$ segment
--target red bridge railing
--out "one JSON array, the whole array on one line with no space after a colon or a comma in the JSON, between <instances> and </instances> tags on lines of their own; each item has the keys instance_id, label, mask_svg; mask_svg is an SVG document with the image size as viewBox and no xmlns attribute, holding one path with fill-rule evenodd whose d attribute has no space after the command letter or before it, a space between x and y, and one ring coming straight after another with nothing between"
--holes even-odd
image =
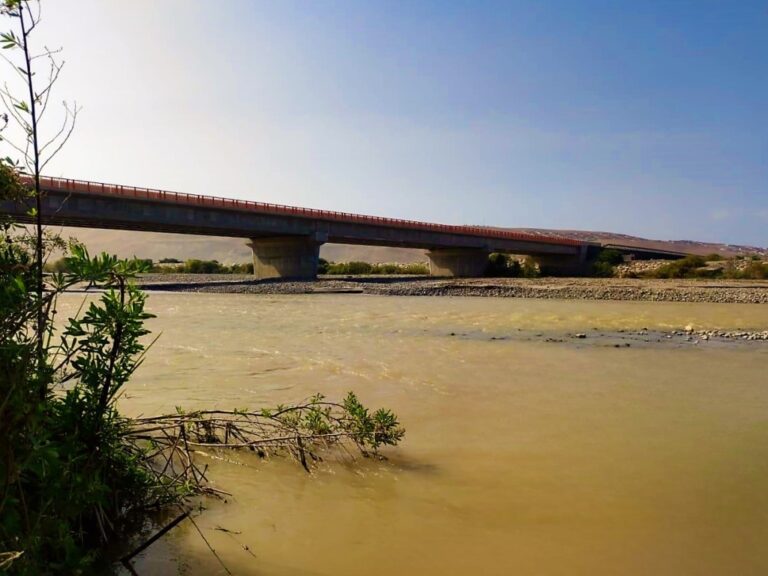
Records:
<instances>
[{"instance_id":1,"label":"red bridge railing","mask_svg":"<svg viewBox=\"0 0 768 576\"><path fill-rule=\"evenodd\" d=\"M203 195L190 194L154 189L61 178L41 177L41 188L45 190L58 190L81 194L147 200L194 206L202 206L220 209L255 212L264 214L290 216L348 223L355 223L433 232L439 232L563 245L583 245L580 241L561 237L540 235L485 227L449 225L323 210ZM25 177L28 182L32 179Z\"/></svg>"}]
</instances>

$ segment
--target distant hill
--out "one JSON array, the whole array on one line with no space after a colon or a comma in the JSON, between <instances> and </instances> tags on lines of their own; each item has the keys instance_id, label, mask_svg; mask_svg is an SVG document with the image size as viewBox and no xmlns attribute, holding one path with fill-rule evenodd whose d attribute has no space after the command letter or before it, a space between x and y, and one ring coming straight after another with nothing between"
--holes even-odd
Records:
<instances>
[{"instance_id":1,"label":"distant hill","mask_svg":"<svg viewBox=\"0 0 768 576\"><path fill-rule=\"evenodd\" d=\"M123 257L131 257L150 258L156 261L163 258L216 260L228 264L249 262L252 257L251 249L246 245L247 240L234 238L113 230L99 230L95 229L51 227L66 238L73 237L84 243L92 251L105 251ZM399 262L403 263L422 262L427 260L423 250L384 247L341 245L326 244L321 247L321 257L336 262L359 260L373 262Z\"/></svg>"},{"instance_id":2,"label":"distant hill","mask_svg":"<svg viewBox=\"0 0 768 576\"><path fill-rule=\"evenodd\" d=\"M687 240L659 240L649 239L616 233L591 231L559 230L521 229L526 232L538 234L553 234L573 239L608 244L614 244L652 249L691 253L691 254L706 255L717 253L725 257L753 254L768 256L768 247L761 247L702 242Z\"/></svg>"},{"instance_id":3,"label":"distant hill","mask_svg":"<svg viewBox=\"0 0 768 576\"><path fill-rule=\"evenodd\" d=\"M156 260L164 258L176 258L182 260L193 258L210 260L214 259L226 264L248 262L251 258L251 251L244 239L115 230L102 230L79 228L58 228L65 237L74 236L90 247L91 251L106 251L122 257L134 256ZM653 240L615 233L587 231L532 229L513 229L533 234L556 235L579 240L684 252L703 255L718 253L726 257L756 253L768 258L768 248L678 240ZM381 247L325 244L321 249L321 257L331 261L401 262L405 263L426 261L426 256L423 250Z\"/></svg>"}]
</instances>

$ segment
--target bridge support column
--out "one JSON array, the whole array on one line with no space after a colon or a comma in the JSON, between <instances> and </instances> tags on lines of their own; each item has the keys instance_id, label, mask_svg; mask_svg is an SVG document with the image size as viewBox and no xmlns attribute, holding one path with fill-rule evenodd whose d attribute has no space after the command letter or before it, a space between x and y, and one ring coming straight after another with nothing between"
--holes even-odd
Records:
<instances>
[{"instance_id":1,"label":"bridge support column","mask_svg":"<svg viewBox=\"0 0 768 576\"><path fill-rule=\"evenodd\" d=\"M592 271L593 260L588 257L588 247L585 245L580 248L579 254L569 255L539 255L533 256L534 261L538 264L542 275L547 276L582 276L589 275Z\"/></svg>"},{"instance_id":2,"label":"bridge support column","mask_svg":"<svg viewBox=\"0 0 768 576\"><path fill-rule=\"evenodd\" d=\"M254 238L248 244L253 250L254 275L258 279L282 278L303 279L313 279L317 277L320 247L323 242L308 236L286 236L282 237Z\"/></svg>"},{"instance_id":3,"label":"bridge support column","mask_svg":"<svg viewBox=\"0 0 768 576\"><path fill-rule=\"evenodd\" d=\"M434 249L427 252L430 268L430 272L432 276L477 277L483 276L487 267L489 251L485 249L475 248L448 248L444 249Z\"/></svg>"}]
</instances>

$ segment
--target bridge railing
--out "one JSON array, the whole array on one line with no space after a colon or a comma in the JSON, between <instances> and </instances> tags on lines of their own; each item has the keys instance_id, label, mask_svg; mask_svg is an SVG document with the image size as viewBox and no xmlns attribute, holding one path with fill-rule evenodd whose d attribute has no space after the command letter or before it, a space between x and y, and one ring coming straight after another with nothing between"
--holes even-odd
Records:
<instances>
[{"instance_id":1,"label":"bridge railing","mask_svg":"<svg viewBox=\"0 0 768 576\"><path fill-rule=\"evenodd\" d=\"M383 226L430 232L439 232L563 245L581 246L582 242L568 238L542 235L486 227L450 225L365 215L235 199L183 193L131 186L117 185L73 179L41 177L41 188L45 190L58 190L81 194L127 198L164 202L180 205L201 206L230 210L255 212L273 215L285 215L322 220ZM29 183L31 178L25 177Z\"/></svg>"}]
</instances>

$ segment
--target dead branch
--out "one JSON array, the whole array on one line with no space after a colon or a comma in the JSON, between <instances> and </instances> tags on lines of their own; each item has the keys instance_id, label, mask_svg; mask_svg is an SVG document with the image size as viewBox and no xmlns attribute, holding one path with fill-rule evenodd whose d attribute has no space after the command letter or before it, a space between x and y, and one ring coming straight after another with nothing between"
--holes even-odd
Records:
<instances>
[{"instance_id":1,"label":"dead branch","mask_svg":"<svg viewBox=\"0 0 768 576\"><path fill-rule=\"evenodd\" d=\"M219 496L224 492L209 486L206 475L207 469L196 462L196 457L217 457L212 452L223 450L248 450L263 458L274 455L286 455L297 460L308 473L314 464L322 460L320 452L337 449L349 456L351 447L364 456L376 454L380 445L396 445L404 435L404 431L391 412L381 410L372 415L350 394L344 403L327 402L319 395L297 405L255 412L247 411L207 410L133 419L126 424L124 438L143 458L157 479L169 490L187 490L187 495L196 494Z\"/></svg>"}]
</instances>

